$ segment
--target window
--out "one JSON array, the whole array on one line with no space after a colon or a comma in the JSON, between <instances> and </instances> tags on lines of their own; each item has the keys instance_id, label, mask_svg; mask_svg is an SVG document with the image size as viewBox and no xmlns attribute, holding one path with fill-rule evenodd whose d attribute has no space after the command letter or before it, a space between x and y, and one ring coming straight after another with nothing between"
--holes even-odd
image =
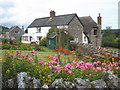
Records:
<instances>
[{"instance_id":1,"label":"window","mask_svg":"<svg viewBox=\"0 0 120 90\"><path fill-rule=\"evenodd\" d=\"M87 37L84 37L84 41L86 42Z\"/></svg>"},{"instance_id":2,"label":"window","mask_svg":"<svg viewBox=\"0 0 120 90\"><path fill-rule=\"evenodd\" d=\"M42 37L37 37L37 41L40 41Z\"/></svg>"},{"instance_id":3,"label":"window","mask_svg":"<svg viewBox=\"0 0 120 90\"><path fill-rule=\"evenodd\" d=\"M23 36L22 39L24 41L28 41L28 36Z\"/></svg>"},{"instance_id":4,"label":"window","mask_svg":"<svg viewBox=\"0 0 120 90\"><path fill-rule=\"evenodd\" d=\"M21 33L19 31L15 31L15 33Z\"/></svg>"},{"instance_id":5,"label":"window","mask_svg":"<svg viewBox=\"0 0 120 90\"><path fill-rule=\"evenodd\" d=\"M76 38L78 37L74 38L74 40L77 44L78 42L78 38Z\"/></svg>"},{"instance_id":6,"label":"window","mask_svg":"<svg viewBox=\"0 0 120 90\"><path fill-rule=\"evenodd\" d=\"M37 29L37 33L40 33L41 31L41 27L38 27Z\"/></svg>"},{"instance_id":7,"label":"window","mask_svg":"<svg viewBox=\"0 0 120 90\"><path fill-rule=\"evenodd\" d=\"M49 44L50 46L51 42L49 39Z\"/></svg>"},{"instance_id":8,"label":"window","mask_svg":"<svg viewBox=\"0 0 120 90\"><path fill-rule=\"evenodd\" d=\"M94 30L94 35L97 35L97 30Z\"/></svg>"}]
</instances>

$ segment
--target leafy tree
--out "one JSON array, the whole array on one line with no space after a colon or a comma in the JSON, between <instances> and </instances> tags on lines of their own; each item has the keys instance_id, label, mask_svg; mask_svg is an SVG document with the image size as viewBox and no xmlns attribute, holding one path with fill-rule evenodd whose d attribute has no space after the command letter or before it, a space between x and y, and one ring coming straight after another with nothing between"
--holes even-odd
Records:
<instances>
[{"instance_id":1,"label":"leafy tree","mask_svg":"<svg viewBox=\"0 0 120 90\"><path fill-rule=\"evenodd\" d=\"M57 27L55 26L54 26L50 28L47 34L47 38L51 33L52 35L52 32L56 31Z\"/></svg>"},{"instance_id":2,"label":"leafy tree","mask_svg":"<svg viewBox=\"0 0 120 90\"><path fill-rule=\"evenodd\" d=\"M105 33L103 34L102 41L102 46L106 47L107 46L111 47L120 48L119 46L120 42L119 44L120 39L120 35L115 31L113 31L110 29L106 29Z\"/></svg>"}]
</instances>

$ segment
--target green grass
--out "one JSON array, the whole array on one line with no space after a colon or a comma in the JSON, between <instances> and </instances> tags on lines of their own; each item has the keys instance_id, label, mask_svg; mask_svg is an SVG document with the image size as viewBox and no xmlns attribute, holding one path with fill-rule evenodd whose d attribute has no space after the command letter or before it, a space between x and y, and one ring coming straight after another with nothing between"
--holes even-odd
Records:
<instances>
[{"instance_id":1,"label":"green grass","mask_svg":"<svg viewBox=\"0 0 120 90\"><path fill-rule=\"evenodd\" d=\"M120 49L118 48L109 47L109 49L113 50L114 51L120 51Z\"/></svg>"},{"instance_id":2,"label":"green grass","mask_svg":"<svg viewBox=\"0 0 120 90\"><path fill-rule=\"evenodd\" d=\"M58 54L57 52L53 52L52 50L45 47L40 47L44 50L42 51L35 51L35 53L37 56L38 60L42 60L45 61L49 60L47 56L59 55ZM63 62L63 64L68 62L69 60L70 62L74 60L74 57L72 57L69 55L64 55L62 54L60 58L61 62ZM0 54L2 59L4 59L5 55L5 51L10 51L8 50L0 50ZM20 50L22 54L27 54L31 51L26 51ZM10 50L14 52L17 50Z\"/></svg>"}]
</instances>

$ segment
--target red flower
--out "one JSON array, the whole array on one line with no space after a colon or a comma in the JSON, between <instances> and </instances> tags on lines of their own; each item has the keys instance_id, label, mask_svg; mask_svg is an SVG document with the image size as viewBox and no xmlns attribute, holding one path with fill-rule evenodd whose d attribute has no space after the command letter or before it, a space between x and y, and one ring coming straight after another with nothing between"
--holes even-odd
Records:
<instances>
[{"instance_id":1,"label":"red flower","mask_svg":"<svg viewBox=\"0 0 120 90\"><path fill-rule=\"evenodd\" d=\"M114 57L110 56L109 58L112 59Z\"/></svg>"},{"instance_id":2,"label":"red flower","mask_svg":"<svg viewBox=\"0 0 120 90\"><path fill-rule=\"evenodd\" d=\"M92 56L93 57L95 57L94 53Z\"/></svg>"},{"instance_id":3,"label":"red flower","mask_svg":"<svg viewBox=\"0 0 120 90\"><path fill-rule=\"evenodd\" d=\"M104 51L100 50L99 53L102 53Z\"/></svg>"},{"instance_id":4,"label":"red flower","mask_svg":"<svg viewBox=\"0 0 120 90\"><path fill-rule=\"evenodd\" d=\"M61 46L59 49L61 52L63 50Z\"/></svg>"},{"instance_id":5,"label":"red flower","mask_svg":"<svg viewBox=\"0 0 120 90\"><path fill-rule=\"evenodd\" d=\"M55 49L55 51L59 51L59 49Z\"/></svg>"},{"instance_id":6,"label":"red flower","mask_svg":"<svg viewBox=\"0 0 120 90\"><path fill-rule=\"evenodd\" d=\"M106 47L107 50L109 47Z\"/></svg>"},{"instance_id":7,"label":"red flower","mask_svg":"<svg viewBox=\"0 0 120 90\"><path fill-rule=\"evenodd\" d=\"M58 55L58 59L60 56L62 55Z\"/></svg>"},{"instance_id":8,"label":"red flower","mask_svg":"<svg viewBox=\"0 0 120 90\"><path fill-rule=\"evenodd\" d=\"M73 47L72 45L72 49L76 49Z\"/></svg>"}]
</instances>

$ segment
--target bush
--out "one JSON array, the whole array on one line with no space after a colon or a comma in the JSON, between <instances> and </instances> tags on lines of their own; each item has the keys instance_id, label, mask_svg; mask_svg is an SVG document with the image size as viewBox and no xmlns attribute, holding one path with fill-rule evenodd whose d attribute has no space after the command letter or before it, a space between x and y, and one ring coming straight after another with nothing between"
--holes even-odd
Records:
<instances>
[{"instance_id":1,"label":"bush","mask_svg":"<svg viewBox=\"0 0 120 90\"><path fill-rule=\"evenodd\" d=\"M40 46L45 46L46 48L47 44L46 45L47 42L47 38L45 36L40 42Z\"/></svg>"},{"instance_id":2,"label":"bush","mask_svg":"<svg viewBox=\"0 0 120 90\"><path fill-rule=\"evenodd\" d=\"M70 43L68 47L68 49L72 51L77 49L77 44L75 43Z\"/></svg>"}]
</instances>

